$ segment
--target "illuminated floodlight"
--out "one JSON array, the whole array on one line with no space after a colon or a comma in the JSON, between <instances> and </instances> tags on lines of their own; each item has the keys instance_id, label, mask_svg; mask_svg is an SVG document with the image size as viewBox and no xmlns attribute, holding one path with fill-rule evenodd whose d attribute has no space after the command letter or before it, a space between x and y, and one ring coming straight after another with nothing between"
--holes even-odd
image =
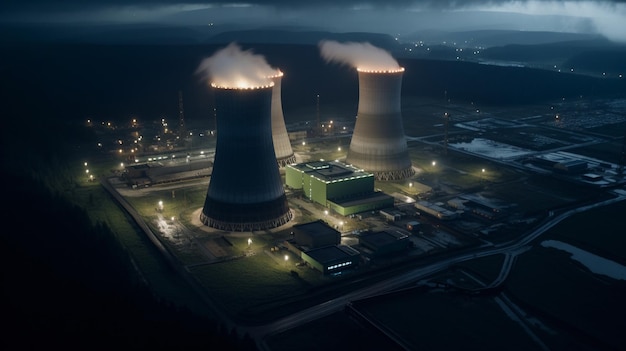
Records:
<instances>
[{"instance_id":1,"label":"illuminated floodlight","mask_svg":"<svg viewBox=\"0 0 626 351\"><path fill-rule=\"evenodd\" d=\"M288 261L289 257L288 255L285 255L284 258L285 261Z\"/></svg>"},{"instance_id":2,"label":"illuminated floodlight","mask_svg":"<svg viewBox=\"0 0 626 351\"><path fill-rule=\"evenodd\" d=\"M432 166L436 166L436 161L432 161Z\"/></svg>"},{"instance_id":3,"label":"illuminated floodlight","mask_svg":"<svg viewBox=\"0 0 626 351\"><path fill-rule=\"evenodd\" d=\"M248 245L249 247L252 243L252 239L250 238L249 237L247 241Z\"/></svg>"}]
</instances>

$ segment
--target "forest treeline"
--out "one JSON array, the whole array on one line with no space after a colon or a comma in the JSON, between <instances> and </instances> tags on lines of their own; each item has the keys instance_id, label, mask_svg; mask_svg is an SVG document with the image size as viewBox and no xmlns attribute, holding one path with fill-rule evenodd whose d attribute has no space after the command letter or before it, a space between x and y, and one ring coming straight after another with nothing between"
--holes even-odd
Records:
<instances>
[{"instance_id":1,"label":"forest treeline","mask_svg":"<svg viewBox=\"0 0 626 351\"><path fill-rule=\"evenodd\" d=\"M41 130L24 139L15 129L3 129L2 134L2 176L4 187L3 228L0 240L2 275L2 319L3 331L0 346L3 350L53 349L78 350L144 349L161 350L255 350L256 346L250 337L238 335L234 330L228 330L220 323L155 296L139 277L128 254L105 223L93 223L86 211L68 199L67 188L75 186L68 165L72 149L81 144L76 138L76 130L65 128L57 130L44 122ZM53 148L43 146L49 139L64 140Z\"/></svg>"}]
</instances>

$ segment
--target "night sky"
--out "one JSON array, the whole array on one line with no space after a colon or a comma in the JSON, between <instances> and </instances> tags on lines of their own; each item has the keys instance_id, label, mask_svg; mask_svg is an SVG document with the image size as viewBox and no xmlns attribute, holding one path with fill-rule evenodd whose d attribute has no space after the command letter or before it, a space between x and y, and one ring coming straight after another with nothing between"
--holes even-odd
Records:
<instances>
[{"instance_id":1,"label":"night sky","mask_svg":"<svg viewBox=\"0 0 626 351\"><path fill-rule=\"evenodd\" d=\"M337 1L331 0L304 1L278 0L227 1L193 0L182 2L170 0L93 0L89 1L67 0L4 0L0 6L0 23L79 23L89 25L104 23L153 23L199 25L214 25L235 24L253 26L295 26L334 31L364 31L402 35L421 30L445 30L452 31L494 29L506 29L587 33L600 33L615 41L626 42L626 1L495 1L473 0L468 1L396 0Z\"/></svg>"}]
</instances>

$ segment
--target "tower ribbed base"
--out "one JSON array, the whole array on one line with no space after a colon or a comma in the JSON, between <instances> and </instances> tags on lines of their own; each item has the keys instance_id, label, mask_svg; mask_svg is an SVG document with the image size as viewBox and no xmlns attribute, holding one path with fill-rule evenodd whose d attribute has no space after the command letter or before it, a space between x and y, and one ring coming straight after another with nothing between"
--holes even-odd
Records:
<instances>
[{"instance_id":1,"label":"tower ribbed base","mask_svg":"<svg viewBox=\"0 0 626 351\"><path fill-rule=\"evenodd\" d=\"M285 224L293 218L293 214L288 207L286 196L285 195L274 200L260 203L250 204L234 204L226 203L207 198L200 217L201 222L206 225L218 229L228 231L237 231L242 232L264 230L275 228Z\"/></svg>"},{"instance_id":2,"label":"tower ribbed base","mask_svg":"<svg viewBox=\"0 0 626 351\"><path fill-rule=\"evenodd\" d=\"M290 164L292 164L296 163L296 158L294 154L289 155L289 156L278 159L277 160L279 167L284 167Z\"/></svg>"},{"instance_id":3,"label":"tower ribbed base","mask_svg":"<svg viewBox=\"0 0 626 351\"><path fill-rule=\"evenodd\" d=\"M411 177L415 175L415 170L411 167L405 169L396 171L390 171L372 172L376 180L383 181L388 181L403 180Z\"/></svg>"}]
</instances>

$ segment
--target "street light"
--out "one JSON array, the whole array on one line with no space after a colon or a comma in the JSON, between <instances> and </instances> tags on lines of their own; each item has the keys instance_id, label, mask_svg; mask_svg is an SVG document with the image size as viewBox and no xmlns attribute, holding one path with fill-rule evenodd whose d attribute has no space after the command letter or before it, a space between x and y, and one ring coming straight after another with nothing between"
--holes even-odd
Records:
<instances>
[{"instance_id":1,"label":"street light","mask_svg":"<svg viewBox=\"0 0 626 351\"><path fill-rule=\"evenodd\" d=\"M289 257L290 256L286 255L284 257L285 262L288 261Z\"/></svg>"},{"instance_id":2,"label":"street light","mask_svg":"<svg viewBox=\"0 0 626 351\"><path fill-rule=\"evenodd\" d=\"M249 247L252 243L252 239L250 238L249 237L247 241L248 245Z\"/></svg>"},{"instance_id":3,"label":"street light","mask_svg":"<svg viewBox=\"0 0 626 351\"><path fill-rule=\"evenodd\" d=\"M163 201L159 201L158 204L158 209L159 211L163 211Z\"/></svg>"},{"instance_id":4,"label":"street light","mask_svg":"<svg viewBox=\"0 0 626 351\"><path fill-rule=\"evenodd\" d=\"M432 165L433 167L436 166L436 161L432 161Z\"/></svg>"}]
</instances>

